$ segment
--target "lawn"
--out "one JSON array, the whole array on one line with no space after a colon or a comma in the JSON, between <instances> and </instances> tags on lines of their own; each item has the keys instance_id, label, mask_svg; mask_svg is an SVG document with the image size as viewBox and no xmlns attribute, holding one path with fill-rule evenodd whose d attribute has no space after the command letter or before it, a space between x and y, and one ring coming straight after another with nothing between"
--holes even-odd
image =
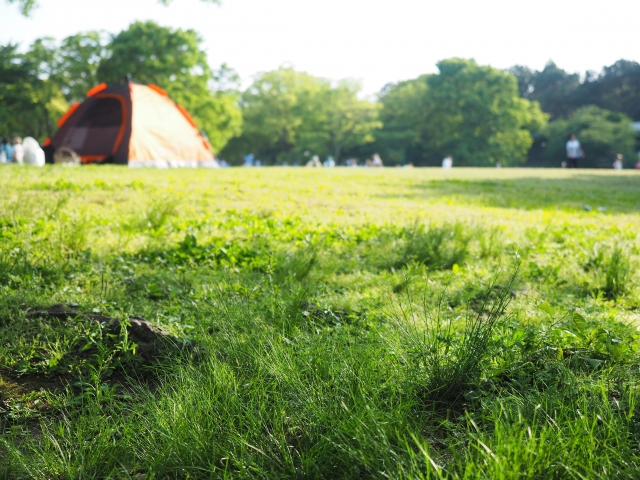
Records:
<instances>
[{"instance_id":1,"label":"lawn","mask_svg":"<svg viewBox=\"0 0 640 480\"><path fill-rule=\"evenodd\" d=\"M159 478L638 478L640 470L640 412L636 409L640 388L640 276L640 173L631 171L496 169L326 169L282 168L160 171L105 167L35 169L6 166L0 169L0 478ZM148 320L156 337L144 340L134 327Z\"/></svg>"}]
</instances>

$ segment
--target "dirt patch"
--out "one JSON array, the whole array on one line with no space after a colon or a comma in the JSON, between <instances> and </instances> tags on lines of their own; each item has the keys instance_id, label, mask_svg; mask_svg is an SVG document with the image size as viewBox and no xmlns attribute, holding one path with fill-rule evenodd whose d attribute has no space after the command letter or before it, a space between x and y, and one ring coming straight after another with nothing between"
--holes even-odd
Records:
<instances>
[{"instance_id":1,"label":"dirt patch","mask_svg":"<svg viewBox=\"0 0 640 480\"><path fill-rule=\"evenodd\" d=\"M163 329L141 317L130 317L124 322L119 319L91 313L82 312L78 306L57 304L51 307L27 312L27 318L54 318L60 320L66 320L80 318L101 323L112 333L118 335L127 334L130 341L137 343L137 352L144 360L152 360L165 354L169 348L182 346L183 342L164 331Z\"/></svg>"}]
</instances>

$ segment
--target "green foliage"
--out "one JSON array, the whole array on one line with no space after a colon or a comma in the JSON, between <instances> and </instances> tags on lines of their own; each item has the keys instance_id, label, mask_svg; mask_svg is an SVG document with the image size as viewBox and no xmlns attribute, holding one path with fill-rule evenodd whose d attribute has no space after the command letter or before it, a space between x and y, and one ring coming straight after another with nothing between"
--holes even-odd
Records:
<instances>
[{"instance_id":1,"label":"green foliage","mask_svg":"<svg viewBox=\"0 0 640 480\"><path fill-rule=\"evenodd\" d=\"M261 74L242 95L244 130L240 137L233 140L223 155L230 155L238 159L244 154L254 152L259 158L268 159L272 164L287 161L305 162L310 153L322 156L333 155L338 162L344 150L373 142L374 131L382 125L377 119L378 108L376 104L358 99L359 85L343 81L334 88L329 81L284 67L277 70Z\"/></svg>"},{"instance_id":2,"label":"green foliage","mask_svg":"<svg viewBox=\"0 0 640 480\"><path fill-rule=\"evenodd\" d=\"M39 77L38 64L28 55L17 54L17 46L11 44L6 46L0 46L0 131L3 135L22 135L26 132L37 139L41 140L55 131L55 122L64 112L68 106L61 92L56 83L50 80L44 80Z\"/></svg>"},{"instance_id":3,"label":"green foliage","mask_svg":"<svg viewBox=\"0 0 640 480\"><path fill-rule=\"evenodd\" d=\"M617 154L622 153L627 166L631 166L637 156L634 151L635 133L630 127L631 119L623 114L600 109L594 106L589 106L578 109L567 119L559 119L549 123L545 129L544 134L548 141L544 154L546 159L556 165L566 159L566 143L570 134L574 132L580 142L586 158L579 161L581 167L603 167L610 168Z\"/></svg>"},{"instance_id":4,"label":"green foliage","mask_svg":"<svg viewBox=\"0 0 640 480\"><path fill-rule=\"evenodd\" d=\"M498 161L503 165L519 165L525 162L527 152L533 141L531 132L539 131L547 120L537 104L519 97L515 76L490 67L479 66L472 60L450 59L438 62L439 74L426 76L389 88L383 96L383 120L388 119L392 122L380 134L392 158L409 160L419 164L436 165L447 155L453 155L455 165L492 166Z\"/></svg>"},{"instance_id":5,"label":"green foliage","mask_svg":"<svg viewBox=\"0 0 640 480\"><path fill-rule=\"evenodd\" d=\"M29 16L33 10L38 5L37 0L6 0L10 3L16 3L20 6L21 12L24 16ZM221 0L200 0L209 3L219 4ZM172 0L159 0L162 4L166 5L170 4Z\"/></svg>"},{"instance_id":6,"label":"green foliage","mask_svg":"<svg viewBox=\"0 0 640 480\"><path fill-rule=\"evenodd\" d=\"M515 66L508 70L517 77L519 90L522 97L539 103L543 111L548 113L552 119L565 117L575 110L577 101L576 92L580 85L580 76L576 74L570 74L560 68L553 62L548 62L542 71L532 71L528 68L523 66Z\"/></svg>"},{"instance_id":7,"label":"green foliage","mask_svg":"<svg viewBox=\"0 0 640 480\"><path fill-rule=\"evenodd\" d=\"M605 67L599 72L587 71L582 82L578 73L570 74L557 66L554 62L549 62L542 71L535 71L523 66L515 66L508 70L518 78L520 94L524 98L540 102L542 109L550 114L552 119L566 118L573 114L577 109L591 105L625 114L633 119L640 120L640 98L638 94L640 83L640 64L634 61L618 60L613 64Z\"/></svg>"},{"instance_id":8,"label":"green foliage","mask_svg":"<svg viewBox=\"0 0 640 480\"><path fill-rule=\"evenodd\" d=\"M440 158L450 152L458 165L492 166L497 162L507 165L517 165L525 162L527 152L532 143L531 131L540 130L546 118L537 105L518 98L515 78L490 67L480 67L471 61L453 59L439 62L440 74L429 78L431 112L427 130L433 139L431 145Z\"/></svg>"},{"instance_id":9,"label":"green foliage","mask_svg":"<svg viewBox=\"0 0 640 480\"><path fill-rule=\"evenodd\" d=\"M382 90L380 99L382 106L380 117L384 127L379 131L375 145L378 150L383 153L386 162L392 165L402 164L411 161L415 161L422 153L421 146L424 133L421 128L426 123L429 110L427 95L428 86L427 81L429 75L423 75L417 79L401 82L395 85L389 85Z\"/></svg>"},{"instance_id":10,"label":"green foliage","mask_svg":"<svg viewBox=\"0 0 640 480\"><path fill-rule=\"evenodd\" d=\"M321 105L327 118L321 125L322 144L317 149L322 152L329 151L337 161L341 159L342 152L346 150L373 142L375 138L374 134L376 130L382 127L382 123L378 120L378 105L367 101L358 100L357 95L361 87L357 84L346 82L342 82L325 95L325 100Z\"/></svg>"},{"instance_id":11,"label":"green foliage","mask_svg":"<svg viewBox=\"0 0 640 480\"><path fill-rule=\"evenodd\" d=\"M282 68L277 71L261 74L242 95L242 100L244 125L242 136L234 140L230 147L239 155L253 151L259 155L267 155L275 162L279 156L290 154L299 141L299 137L304 134L304 127L313 134L316 126L313 115L320 99L322 90L326 88L326 83L307 74L297 72L289 68Z\"/></svg>"},{"instance_id":12,"label":"green foliage","mask_svg":"<svg viewBox=\"0 0 640 480\"><path fill-rule=\"evenodd\" d=\"M22 15L27 16L31 13L31 11L35 8L37 4L36 0L6 0L10 3L18 3L19 6L21 11Z\"/></svg>"},{"instance_id":13,"label":"green foliage","mask_svg":"<svg viewBox=\"0 0 640 480\"><path fill-rule=\"evenodd\" d=\"M588 103L593 103L605 109L623 113L635 120L640 119L640 63L634 61L618 60L614 64L604 67L601 73L594 78L589 78L590 82L587 82L586 95L591 95L591 101ZM593 100L594 95L597 100Z\"/></svg>"},{"instance_id":14,"label":"green foliage","mask_svg":"<svg viewBox=\"0 0 640 480\"><path fill-rule=\"evenodd\" d=\"M61 90L68 102L83 101L86 97L86 92L99 83L97 72L100 63L107 54L107 42L104 33L92 31L78 34L63 39L59 46L50 38L44 38L36 40L24 56L37 65L40 76L44 76Z\"/></svg>"}]
</instances>

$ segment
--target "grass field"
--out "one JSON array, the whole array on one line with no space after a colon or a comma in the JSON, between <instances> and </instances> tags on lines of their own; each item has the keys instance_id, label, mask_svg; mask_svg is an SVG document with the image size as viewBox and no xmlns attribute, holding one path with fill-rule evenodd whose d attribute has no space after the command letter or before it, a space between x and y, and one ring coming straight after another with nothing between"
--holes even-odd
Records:
<instances>
[{"instance_id":1,"label":"grass field","mask_svg":"<svg viewBox=\"0 0 640 480\"><path fill-rule=\"evenodd\" d=\"M73 479L96 478L488 478L638 478L640 474L640 331L639 237L640 229L640 175L636 172L505 169L254 169L149 171L110 167L30 169L7 166L0 171L0 478ZM127 317L144 317L170 335L158 354L146 358L129 334ZM58 303L80 312L65 319L33 313ZM120 319L118 331L90 314Z\"/></svg>"}]
</instances>

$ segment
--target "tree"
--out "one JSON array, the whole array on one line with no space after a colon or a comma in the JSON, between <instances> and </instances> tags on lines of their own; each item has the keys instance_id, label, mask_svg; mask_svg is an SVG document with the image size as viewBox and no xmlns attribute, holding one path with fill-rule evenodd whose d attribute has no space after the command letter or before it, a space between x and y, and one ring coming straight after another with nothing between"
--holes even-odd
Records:
<instances>
[{"instance_id":1,"label":"tree","mask_svg":"<svg viewBox=\"0 0 640 480\"><path fill-rule=\"evenodd\" d=\"M430 75L424 75L415 79L388 85L383 89L380 95L381 110L380 117L383 127L377 134L374 149L383 154L384 160L386 164L420 163L423 157L423 133L427 118L428 107L427 102L428 79Z\"/></svg>"},{"instance_id":2,"label":"tree","mask_svg":"<svg viewBox=\"0 0 640 480\"><path fill-rule=\"evenodd\" d=\"M92 31L71 36L64 39L58 47L52 38L41 38L34 42L25 56L38 67L39 75L50 80L60 88L68 102L82 101L86 96L87 91L99 83L97 73L100 63L107 55L107 40L102 32Z\"/></svg>"},{"instance_id":3,"label":"tree","mask_svg":"<svg viewBox=\"0 0 640 480\"><path fill-rule=\"evenodd\" d=\"M374 132L383 126L378 117L379 105L365 100L360 100L356 97L360 89L360 84L344 81L324 92L322 101L320 105L323 120L317 131L319 143L315 150L323 154L331 153L336 161L340 161L343 151L371 143L375 140Z\"/></svg>"},{"instance_id":4,"label":"tree","mask_svg":"<svg viewBox=\"0 0 640 480\"><path fill-rule=\"evenodd\" d=\"M215 76L207 62L206 54L200 48L201 39L195 31L178 29L174 30L149 21L134 23L127 29L114 36L107 46L108 56L101 61L96 72L97 81L108 83L116 83L122 81L130 74L135 82L157 84L167 91L170 97L182 105L190 112L197 123L206 133L214 149L218 151L223 148L229 139L241 132L242 118L235 92L215 90L221 78Z\"/></svg>"},{"instance_id":5,"label":"tree","mask_svg":"<svg viewBox=\"0 0 640 480\"><path fill-rule=\"evenodd\" d=\"M581 83L579 74L570 74L556 66L553 62L549 62L542 71L533 71L526 67L520 66L515 66L508 70L518 78L520 94L523 98L539 101L543 110L549 113L552 119L567 118L579 108L589 105L595 105L604 109L622 112L634 119L640 120L640 63L624 60L619 60L610 66L604 67L601 72L587 71Z\"/></svg>"},{"instance_id":6,"label":"tree","mask_svg":"<svg viewBox=\"0 0 640 480\"><path fill-rule=\"evenodd\" d=\"M37 64L30 60L27 56L18 54L16 45L0 46L0 131L4 135L10 136L15 135L32 136L39 140L51 135L55 129L55 122L66 110L68 106L61 91L54 82L40 78Z\"/></svg>"},{"instance_id":7,"label":"tree","mask_svg":"<svg viewBox=\"0 0 640 480\"><path fill-rule=\"evenodd\" d=\"M617 153L623 154L625 162L630 165L636 157L634 150L635 133L631 128L631 119L622 113L605 110L595 106L587 106L578 109L567 119L558 119L549 123L544 130L544 134L547 139L547 145L545 149L545 156L549 164L558 165L566 158L565 144L570 134L576 134L587 157L579 163L584 167L603 167L610 168Z\"/></svg>"},{"instance_id":8,"label":"tree","mask_svg":"<svg viewBox=\"0 0 640 480\"><path fill-rule=\"evenodd\" d=\"M404 154L411 148L412 156L405 159L424 165L438 165L445 155L453 155L456 165L490 166L498 162L504 165L518 165L525 162L527 152L533 141L530 133L541 129L547 119L537 103L520 98L516 78L511 74L486 66L479 66L472 60L450 59L438 62L439 74L426 76L389 89L382 98L384 107L382 116L385 126L380 135L380 139L386 139L388 148L395 150L402 149L404 142L409 141Z\"/></svg>"},{"instance_id":9,"label":"tree","mask_svg":"<svg viewBox=\"0 0 640 480\"><path fill-rule=\"evenodd\" d=\"M550 114L551 119L565 117L573 112L580 104L579 96L580 78L579 74L570 74L560 68L553 62L549 62L542 71L533 72L526 67L514 66L509 71L517 77L520 94L524 98L539 102L543 111Z\"/></svg>"},{"instance_id":10,"label":"tree","mask_svg":"<svg viewBox=\"0 0 640 480\"><path fill-rule=\"evenodd\" d=\"M541 128L546 120L538 105L519 97L516 79L511 75L488 66L478 66L473 60L451 59L437 63L440 73L429 78L428 103L430 109L427 124L429 134L428 143L439 158L451 153L458 165L492 166L498 161L504 165L517 165L526 162L526 154L533 141L530 131Z\"/></svg>"},{"instance_id":11,"label":"tree","mask_svg":"<svg viewBox=\"0 0 640 480\"><path fill-rule=\"evenodd\" d=\"M321 93L328 88L328 83L304 73L297 72L290 68L281 68L277 70L264 73L258 76L253 83L241 96L244 123L242 135L230 143L229 147L223 154L238 157L244 153L252 152L260 157L267 158L272 162L286 161L299 152L293 152L294 148L300 145L299 138L303 134L302 129L306 128L308 132L313 132L321 122L318 115L321 110L320 101Z\"/></svg>"},{"instance_id":12,"label":"tree","mask_svg":"<svg viewBox=\"0 0 640 480\"><path fill-rule=\"evenodd\" d=\"M17 3L21 11L22 15L29 16L33 10L37 5L37 0L6 0L10 3ZM200 0L208 3L219 4L221 0ZM169 5L173 0L158 0L165 5Z\"/></svg>"},{"instance_id":13,"label":"tree","mask_svg":"<svg viewBox=\"0 0 640 480\"><path fill-rule=\"evenodd\" d=\"M275 163L303 160L306 154L333 155L338 162L343 151L373 141L373 131L381 126L377 118L378 106L370 102L358 99L359 84L344 81L333 87L330 81L288 68L282 68L259 75L254 82L242 95L244 130L240 137L231 141L229 147L222 153L238 160L243 154L252 152L262 159Z\"/></svg>"},{"instance_id":14,"label":"tree","mask_svg":"<svg viewBox=\"0 0 640 480\"><path fill-rule=\"evenodd\" d=\"M624 60L619 60L610 66L604 67L600 74L589 74L579 89L580 99L580 105L587 105L592 104L608 110L622 112L635 120L640 120L640 63Z\"/></svg>"}]
</instances>

